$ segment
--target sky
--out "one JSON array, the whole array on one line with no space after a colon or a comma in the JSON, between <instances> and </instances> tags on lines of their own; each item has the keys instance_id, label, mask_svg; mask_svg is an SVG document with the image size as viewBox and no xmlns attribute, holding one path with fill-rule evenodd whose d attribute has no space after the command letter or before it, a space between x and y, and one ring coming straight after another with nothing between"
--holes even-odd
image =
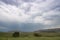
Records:
<instances>
[{"instance_id":1,"label":"sky","mask_svg":"<svg viewBox=\"0 0 60 40\"><path fill-rule=\"evenodd\" d=\"M60 28L60 0L0 0L0 31L6 31L4 32L9 31L13 31L11 30L15 31L16 30L21 31L30 32L38 30L46 29L55 28Z\"/></svg>"}]
</instances>

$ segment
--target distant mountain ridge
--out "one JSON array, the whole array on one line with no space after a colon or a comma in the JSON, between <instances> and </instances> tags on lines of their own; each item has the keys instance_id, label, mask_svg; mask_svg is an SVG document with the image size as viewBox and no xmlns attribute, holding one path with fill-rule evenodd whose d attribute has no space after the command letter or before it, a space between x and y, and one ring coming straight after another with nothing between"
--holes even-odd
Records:
<instances>
[{"instance_id":1,"label":"distant mountain ridge","mask_svg":"<svg viewBox=\"0 0 60 40\"><path fill-rule=\"evenodd\" d=\"M50 29L38 30L34 32L60 32L60 28L52 28L54 29Z\"/></svg>"}]
</instances>

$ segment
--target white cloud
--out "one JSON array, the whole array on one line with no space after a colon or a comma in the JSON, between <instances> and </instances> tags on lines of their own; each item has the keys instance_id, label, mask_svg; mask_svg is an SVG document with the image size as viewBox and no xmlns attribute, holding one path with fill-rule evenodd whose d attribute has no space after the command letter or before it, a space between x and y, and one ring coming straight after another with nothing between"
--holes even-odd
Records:
<instances>
[{"instance_id":1,"label":"white cloud","mask_svg":"<svg viewBox=\"0 0 60 40\"><path fill-rule=\"evenodd\" d=\"M27 20L29 16L29 15L24 14L24 12L25 11L21 10L15 6L9 5L0 5L0 10L1 14L0 12L1 17L0 15L2 21L3 19L5 22L5 18L7 20L13 21L11 20L15 21L13 20L23 22Z\"/></svg>"},{"instance_id":2,"label":"white cloud","mask_svg":"<svg viewBox=\"0 0 60 40\"><path fill-rule=\"evenodd\" d=\"M60 20L59 16L60 17L60 5L59 5L60 2L59 0L58 1L57 0L34 0L32 1L32 0L30 0L28 1L28 0L8 0L8 1L6 0L6 1L3 0L0 1L0 21L4 21L5 22L5 21L8 21L8 22L13 22L13 21L19 22L20 23L21 22L21 23L39 23L44 25L52 25L53 26L53 25L57 25L60 24L60 23L59 23L60 21L59 20ZM18 1L16 2L16 1ZM6 2L7 1L7 2Z\"/></svg>"}]
</instances>

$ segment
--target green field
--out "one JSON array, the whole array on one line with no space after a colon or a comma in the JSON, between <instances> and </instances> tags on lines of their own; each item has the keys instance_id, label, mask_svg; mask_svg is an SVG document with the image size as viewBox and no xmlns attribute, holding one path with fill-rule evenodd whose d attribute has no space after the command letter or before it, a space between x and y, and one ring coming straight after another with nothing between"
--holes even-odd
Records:
<instances>
[{"instance_id":1,"label":"green field","mask_svg":"<svg viewBox=\"0 0 60 40\"><path fill-rule=\"evenodd\" d=\"M40 35L38 37L34 36L34 33L21 33L20 37L15 37L17 38L13 37L12 36L13 33L6 33L0 32L0 40L60 40L60 33L37 33ZM26 37L26 35L27 35L27 36Z\"/></svg>"},{"instance_id":2,"label":"green field","mask_svg":"<svg viewBox=\"0 0 60 40\"><path fill-rule=\"evenodd\" d=\"M1 37L0 40L60 40L60 37L27 37L21 38L23 37L17 38L7 38Z\"/></svg>"}]
</instances>

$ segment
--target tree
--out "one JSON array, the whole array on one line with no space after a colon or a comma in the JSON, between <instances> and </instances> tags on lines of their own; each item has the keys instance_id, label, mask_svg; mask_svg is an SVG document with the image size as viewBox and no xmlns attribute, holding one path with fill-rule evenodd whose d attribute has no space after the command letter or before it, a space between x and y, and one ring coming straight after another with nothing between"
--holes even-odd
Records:
<instances>
[{"instance_id":1,"label":"tree","mask_svg":"<svg viewBox=\"0 0 60 40\"><path fill-rule=\"evenodd\" d=\"M13 37L19 37L19 32L14 32L13 35Z\"/></svg>"}]
</instances>

